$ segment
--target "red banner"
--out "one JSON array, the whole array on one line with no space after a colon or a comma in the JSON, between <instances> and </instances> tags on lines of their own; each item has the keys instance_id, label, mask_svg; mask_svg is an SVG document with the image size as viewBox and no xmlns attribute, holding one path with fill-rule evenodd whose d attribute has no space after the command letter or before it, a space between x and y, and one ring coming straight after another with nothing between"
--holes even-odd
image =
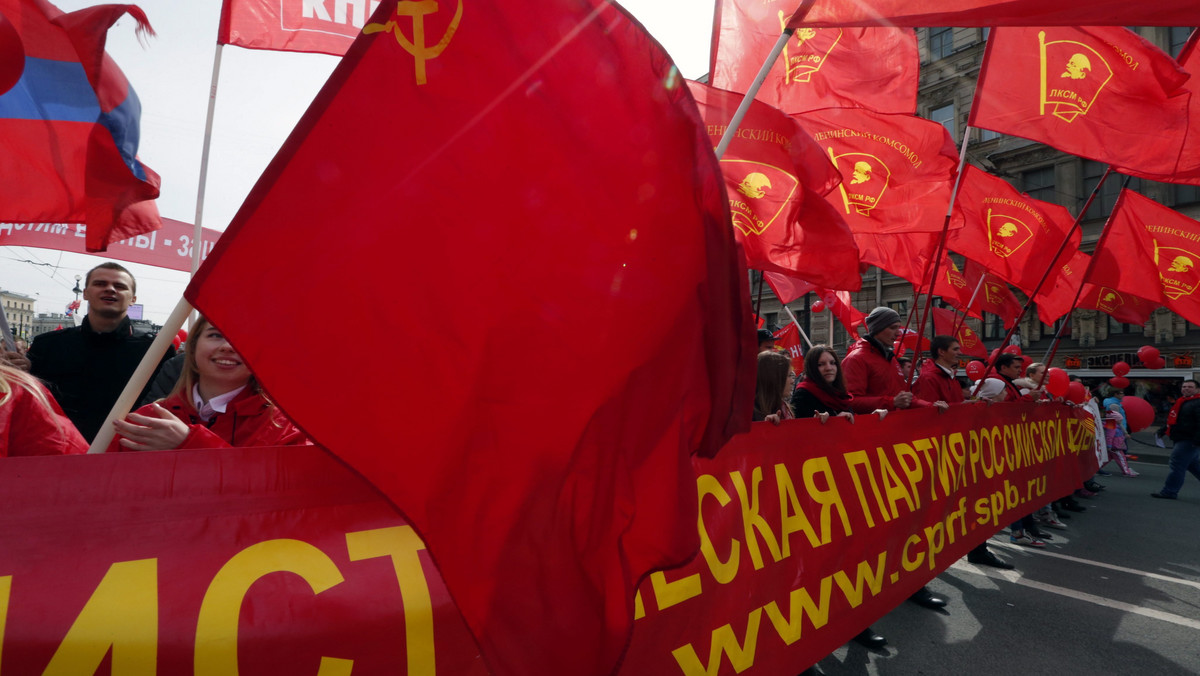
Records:
<instances>
[{"instance_id":1,"label":"red banner","mask_svg":"<svg viewBox=\"0 0 1200 676\"><path fill-rule=\"evenodd\" d=\"M776 349L782 350L790 359L793 372L798 376L804 372L804 351L798 325L795 323L791 323L774 334Z\"/></svg>"},{"instance_id":2,"label":"red banner","mask_svg":"<svg viewBox=\"0 0 1200 676\"><path fill-rule=\"evenodd\" d=\"M253 49L310 52L342 56L349 48L379 4L380 0L360 0L353 2L342 0L224 0L217 42ZM414 25L420 25L420 13L414 16ZM458 4L458 12L461 16L462 0ZM450 13L454 14L453 8L446 8Z\"/></svg>"},{"instance_id":3,"label":"red banner","mask_svg":"<svg viewBox=\"0 0 1200 676\"><path fill-rule=\"evenodd\" d=\"M329 673L484 674L488 672L421 539L384 499L356 474L315 446L6 459L0 466L0 614L5 675L21 676L59 670L90 674L108 660L114 673L217 674L247 673ZM1096 469L1091 415L1062 405L1003 404L988 407L964 405L940 415L931 409L894 412L884 421L865 415L852 428L839 420L759 424L724 447L715 459L694 461L701 549L683 569L653 573L640 585L635 604L634 634L620 674L791 674L820 659L1005 525L1073 488Z\"/></svg>"},{"instance_id":4,"label":"red banner","mask_svg":"<svg viewBox=\"0 0 1200 676\"><path fill-rule=\"evenodd\" d=\"M907 0L873 0L869 2L817 2L807 14L792 22L798 25L829 26L868 26L872 25L992 27L1001 26L1059 25L1066 26L1095 25L1192 26L1200 24L1200 7L1192 0L1159 0L1153 3L1131 3L1126 0L1056 0L1050 3L1043 0L924 0L918 3ZM783 8L793 13L800 0L795 0Z\"/></svg>"},{"instance_id":5,"label":"red banner","mask_svg":"<svg viewBox=\"0 0 1200 676\"><path fill-rule=\"evenodd\" d=\"M192 243L195 226L163 217L161 229L109 244L109 248L101 255L107 258L183 271L191 271ZM79 223L12 223L0 222L0 246L21 246L90 254L85 248L86 225ZM222 233L208 228L202 228L203 247L201 252L202 260L211 252Z\"/></svg>"}]
</instances>

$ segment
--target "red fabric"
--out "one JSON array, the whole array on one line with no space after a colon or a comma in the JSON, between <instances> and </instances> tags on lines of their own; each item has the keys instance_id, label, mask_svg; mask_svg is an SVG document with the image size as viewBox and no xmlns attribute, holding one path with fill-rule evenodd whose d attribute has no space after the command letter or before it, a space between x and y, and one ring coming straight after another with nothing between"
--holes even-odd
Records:
<instances>
[{"instance_id":1,"label":"red fabric","mask_svg":"<svg viewBox=\"0 0 1200 676\"><path fill-rule=\"evenodd\" d=\"M190 397L171 396L157 403L189 426L189 434L178 449L208 449L230 447L250 447L304 445L310 443L302 432L276 407L271 406L262 395L255 394L248 387L229 402L225 413L217 415L210 426L199 418ZM109 445L105 452L118 452L131 450L119 444L119 434ZM139 408L135 413L156 418L152 404Z\"/></svg>"},{"instance_id":2,"label":"red fabric","mask_svg":"<svg viewBox=\"0 0 1200 676\"><path fill-rule=\"evenodd\" d=\"M1157 305L1134 295L1109 286L1087 282L1084 287L1077 309L1092 309L1104 312L1120 322L1129 324L1142 325L1147 322ZM1057 314L1051 312L1041 315L1043 306L1039 305L1039 313L1045 322L1047 317L1052 321L1066 313L1065 309Z\"/></svg>"},{"instance_id":3,"label":"red fabric","mask_svg":"<svg viewBox=\"0 0 1200 676\"><path fill-rule=\"evenodd\" d=\"M981 311L999 316L1005 326L1011 326L1023 309L1023 305L1004 281L995 275L988 272L978 263L968 260L963 269L963 274L972 290L979 286L979 290L971 307L976 307Z\"/></svg>"},{"instance_id":4,"label":"red fabric","mask_svg":"<svg viewBox=\"0 0 1200 676\"><path fill-rule=\"evenodd\" d=\"M1101 278L1111 286L1157 304L1165 306L1194 323L1200 323L1200 298L1195 293L1200 285L1200 270L1195 267L1200 261L1200 245L1194 237L1200 226L1196 221L1135 192L1124 190L1119 197L1107 224L1108 233L1103 247L1095 251L1098 282Z\"/></svg>"},{"instance_id":5,"label":"red fabric","mask_svg":"<svg viewBox=\"0 0 1200 676\"><path fill-rule=\"evenodd\" d=\"M1192 0L1165 0L1151 4L1130 3L1124 0L1056 0L1050 3L1043 0L924 0L917 4L910 0L873 0L869 3L855 2L816 2L808 14L794 19L796 24L827 26L865 26L882 24L900 26L961 26L965 27L1024 26L1133 25L1180 26L1200 24L1200 10ZM792 0L791 5L799 5L798 0Z\"/></svg>"},{"instance_id":6,"label":"red fabric","mask_svg":"<svg viewBox=\"0 0 1200 676\"><path fill-rule=\"evenodd\" d=\"M935 335L951 335L959 342L962 354L987 359L988 352L981 339L955 311L942 308L931 308ZM957 332L953 332L956 325L959 327Z\"/></svg>"},{"instance_id":7,"label":"red fabric","mask_svg":"<svg viewBox=\"0 0 1200 676\"><path fill-rule=\"evenodd\" d=\"M140 9L130 5L103 5L65 14L45 0L0 0L0 12L10 21L21 38L26 60L22 77L5 96L5 105L0 108L0 136L6 140L0 159L0 223L87 223L86 250L103 252L110 243L157 229L162 224L153 200L159 195L160 178L137 159L141 105L119 68L103 51L108 28L127 13L137 21L137 31L153 34Z\"/></svg>"},{"instance_id":8,"label":"red fabric","mask_svg":"<svg viewBox=\"0 0 1200 676\"><path fill-rule=\"evenodd\" d=\"M909 28L876 27L872 28L801 28L791 38L770 71L756 98L791 113L824 108L862 107L882 112L915 114L917 100L919 57L915 32ZM786 15L781 4L749 0L717 0L710 72L713 86L745 93L781 34Z\"/></svg>"},{"instance_id":9,"label":"red fabric","mask_svg":"<svg viewBox=\"0 0 1200 676\"><path fill-rule=\"evenodd\" d=\"M895 411L894 396L907 388L898 364L894 359L885 359L878 349L865 338L860 338L848 351L842 362L843 375L848 392L863 406L869 406L873 409L880 408ZM914 397L911 407L921 407L931 405L927 401Z\"/></svg>"},{"instance_id":10,"label":"red fabric","mask_svg":"<svg viewBox=\"0 0 1200 676\"><path fill-rule=\"evenodd\" d=\"M962 388L956 379L948 374L932 359L928 359L923 364L913 389L913 395L927 401L944 401L950 404L962 403L965 399Z\"/></svg>"},{"instance_id":11,"label":"red fabric","mask_svg":"<svg viewBox=\"0 0 1200 676\"><path fill-rule=\"evenodd\" d=\"M187 272L191 270L191 241L194 231L194 225L163 217L161 229L124 240L112 240L104 254L107 259L126 261ZM81 253L86 253L85 239L86 225L61 223L18 224L0 230L0 246L23 246ZM209 253L222 232L202 227L203 250L202 259Z\"/></svg>"},{"instance_id":12,"label":"red fabric","mask_svg":"<svg viewBox=\"0 0 1200 676\"><path fill-rule=\"evenodd\" d=\"M1200 398L1200 394L1190 396L1177 398L1167 416L1166 435L1169 437L1172 426L1177 422L1179 413L1184 403Z\"/></svg>"},{"instance_id":13,"label":"red fabric","mask_svg":"<svg viewBox=\"0 0 1200 676\"><path fill-rule=\"evenodd\" d=\"M682 562L698 548L692 454L713 455L730 436L749 427L756 355L746 276L732 231L722 175L692 97L662 48L617 6L598 0L578 0L529 9L502 2L474 5L441 55L425 60L426 84L418 84L415 61L390 32L364 34L351 48L251 194L186 292L189 300L223 330L281 408L312 438L375 483L418 528L494 674L609 674L632 629L634 583L649 570ZM327 342L311 325L311 309L324 306L376 318L357 340L368 352L386 355L386 369L371 361L302 369ZM439 320L448 297L472 303L472 330L451 334ZM454 14L446 7L424 20L428 36L445 35ZM407 31L413 22L388 0L378 12ZM305 289L287 298L245 291L266 287ZM380 454L379 439L404 439Z\"/></svg>"},{"instance_id":14,"label":"red fabric","mask_svg":"<svg viewBox=\"0 0 1200 676\"><path fill-rule=\"evenodd\" d=\"M979 311L970 300L976 287L970 286L962 272L946 250L937 270L937 276L933 285L932 294L940 297L960 311L969 310L968 314L981 319ZM921 293L926 294L930 292L928 283L922 283L920 287ZM929 265L925 261L921 265Z\"/></svg>"},{"instance_id":15,"label":"red fabric","mask_svg":"<svg viewBox=\"0 0 1200 676\"><path fill-rule=\"evenodd\" d=\"M921 232L922 233L886 234L855 233L855 239L858 244L861 259L864 263L871 264L914 284L920 284L926 273L926 261L934 256L936 250L939 233Z\"/></svg>"},{"instance_id":16,"label":"red fabric","mask_svg":"<svg viewBox=\"0 0 1200 676\"><path fill-rule=\"evenodd\" d=\"M826 197L845 217L853 232L885 234L942 231L958 160L957 148L944 127L937 123L910 115L886 115L863 109L825 109L806 112L794 116L826 151L842 175L842 184Z\"/></svg>"},{"instance_id":17,"label":"red fabric","mask_svg":"<svg viewBox=\"0 0 1200 676\"><path fill-rule=\"evenodd\" d=\"M753 102L721 161L735 230L750 268L803 276L814 283L857 290L861 287L861 276L857 273L858 251L846 222L823 198L842 180L827 156L797 122L777 109L757 101ZM743 96L697 83L689 83L714 147L718 145Z\"/></svg>"},{"instance_id":18,"label":"red fabric","mask_svg":"<svg viewBox=\"0 0 1200 676\"><path fill-rule=\"evenodd\" d=\"M1064 252L1064 258L1069 252L1071 257L1068 263L1057 266L1034 299L1041 320L1047 324L1052 324L1054 320L1068 312L1078 293L1091 259L1089 255L1080 251Z\"/></svg>"},{"instance_id":19,"label":"red fabric","mask_svg":"<svg viewBox=\"0 0 1200 676\"><path fill-rule=\"evenodd\" d=\"M774 272L764 271L765 281L782 304L786 305L801 297L816 288L816 285L798 278Z\"/></svg>"},{"instance_id":20,"label":"red fabric","mask_svg":"<svg viewBox=\"0 0 1200 676\"><path fill-rule=\"evenodd\" d=\"M850 335L857 335L857 328L865 323L865 315L854 307L851 300L850 292L842 290L832 290L818 287L817 293L826 305L827 310L838 320Z\"/></svg>"},{"instance_id":21,"label":"red fabric","mask_svg":"<svg viewBox=\"0 0 1200 676\"><path fill-rule=\"evenodd\" d=\"M1182 69L1194 75L1182 86L1184 90L1190 92L1187 127L1179 160L1173 170L1164 174L1161 167L1156 171L1148 171L1133 167L1113 167L1124 174L1164 182L1200 185L1200 83L1195 76L1200 70L1200 49L1196 49L1200 33L1194 32L1179 54L1177 62Z\"/></svg>"},{"instance_id":22,"label":"red fabric","mask_svg":"<svg viewBox=\"0 0 1200 676\"><path fill-rule=\"evenodd\" d=\"M1014 189L1009 183L968 164L964 171L951 222L961 227L951 231L948 238L948 247L983 266L1027 293L1031 293L1052 261L1074 220L1064 207L1031 198ZM1064 254L1069 255L1078 248L1082 237L1076 229Z\"/></svg>"},{"instance_id":23,"label":"red fabric","mask_svg":"<svg viewBox=\"0 0 1200 676\"><path fill-rule=\"evenodd\" d=\"M224 0L218 34L218 44L226 44L255 49L321 53L339 56L344 54L367 23L368 5L374 6L378 3L358 2L281 2L277 0ZM452 1L438 8L438 13L453 16L456 11ZM426 31L426 45L431 49L437 42L439 33L432 36ZM407 35L412 35L413 21L410 17L403 27ZM422 21L436 22L423 16Z\"/></svg>"},{"instance_id":24,"label":"red fabric","mask_svg":"<svg viewBox=\"0 0 1200 676\"><path fill-rule=\"evenodd\" d=\"M36 384L45 398L47 407L20 383L9 381L11 390L6 401L0 404L0 457L72 454L82 454L87 452L88 444L63 412L48 390L40 384Z\"/></svg>"},{"instance_id":25,"label":"red fabric","mask_svg":"<svg viewBox=\"0 0 1200 676\"><path fill-rule=\"evenodd\" d=\"M790 358L793 372L798 375L804 373L804 351L798 325L794 323L790 323L775 334L775 347L783 351Z\"/></svg>"},{"instance_id":26,"label":"red fabric","mask_svg":"<svg viewBox=\"0 0 1200 676\"><path fill-rule=\"evenodd\" d=\"M990 34L968 124L1045 143L1065 152L1124 167L1171 174L1180 157L1184 132L1187 128L1189 92L1180 89L1188 76L1169 56L1125 27L1091 27L995 28Z\"/></svg>"}]
</instances>

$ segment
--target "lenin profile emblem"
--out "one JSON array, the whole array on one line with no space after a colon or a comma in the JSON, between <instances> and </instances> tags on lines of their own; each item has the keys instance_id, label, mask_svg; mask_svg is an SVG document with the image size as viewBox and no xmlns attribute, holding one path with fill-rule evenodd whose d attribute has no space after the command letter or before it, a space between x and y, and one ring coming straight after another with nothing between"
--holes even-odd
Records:
<instances>
[{"instance_id":1,"label":"lenin profile emblem","mask_svg":"<svg viewBox=\"0 0 1200 676\"><path fill-rule=\"evenodd\" d=\"M1152 240L1154 247L1154 261L1157 268L1164 293L1169 299L1174 300L1186 295L1191 295L1200 283L1200 270L1196 270L1196 265L1200 260L1200 256L1190 251L1177 247L1161 247L1156 240Z\"/></svg>"},{"instance_id":2,"label":"lenin profile emblem","mask_svg":"<svg viewBox=\"0 0 1200 676\"><path fill-rule=\"evenodd\" d=\"M841 41L844 29L838 28L817 29L809 27L803 27L795 30L794 39L788 41L784 48L784 61L785 65L784 84L809 83L812 75L821 69L829 55ZM780 10L778 14L782 29L786 29L790 15Z\"/></svg>"},{"instance_id":3,"label":"lenin profile emblem","mask_svg":"<svg viewBox=\"0 0 1200 676\"><path fill-rule=\"evenodd\" d=\"M951 260L949 267L946 272L946 279L949 284L958 289L962 289L967 286L967 282L964 276L955 264Z\"/></svg>"},{"instance_id":4,"label":"lenin profile emblem","mask_svg":"<svg viewBox=\"0 0 1200 676\"><path fill-rule=\"evenodd\" d=\"M872 210L878 206L889 184L891 173L886 164L876 156L865 153L848 153L837 156L833 148L827 148L831 160L844 179L839 187L846 213L850 215L852 207L859 215L870 216Z\"/></svg>"},{"instance_id":5,"label":"lenin profile emblem","mask_svg":"<svg viewBox=\"0 0 1200 676\"><path fill-rule=\"evenodd\" d=\"M1068 123L1072 122L1080 115L1086 115L1113 76L1113 70L1099 51L1084 43L1070 40L1045 41L1046 31L1039 31L1040 71L1039 114L1046 115L1048 106L1054 116Z\"/></svg>"},{"instance_id":6,"label":"lenin profile emblem","mask_svg":"<svg viewBox=\"0 0 1200 676\"><path fill-rule=\"evenodd\" d=\"M963 324L963 325L959 333L960 342L962 347L970 349L975 347L980 343L977 335L971 328Z\"/></svg>"},{"instance_id":7,"label":"lenin profile emblem","mask_svg":"<svg viewBox=\"0 0 1200 676\"><path fill-rule=\"evenodd\" d=\"M1119 291L1106 287L1100 287L1097 297L1096 308L1110 315L1117 311L1124 303L1124 300Z\"/></svg>"},{"instance_id":8,"label":"lenin profile emblem","mask_svg":"<svg viewBox=\"0 0 1200 676\"><path fill-rule=\"evenodd\" d=\"M999 284L988 282L984 284L985 296L989 304L996 305L1002 305L1006 301L1004 290Z\"/></svg>"},{"instance_id":9,"label":"lenin profile emblem","mask_svg":"<svg viewBox=\"0 0 1200 676\"><path fill-rule=\"evenodd\" d=\"M1033 237L1034 231L1019 218L1008 214L999 213L990 208L986 211L987 231L990 251L1001 258L1007 258L1021 248Z\"/></svg>"},{"instance_id":10,"label":"lenin profile emblem","mask_svg":"<svg viewBox=\"0 0 1200 676\"><path fill-rule=\"evenodd\" d=\"M733 224L743 235L760 235L783 215L798 190L799 181L796 176L774 166L747 160L723 160L719 161L726 180Z\"/></svg>"}]
</instances>

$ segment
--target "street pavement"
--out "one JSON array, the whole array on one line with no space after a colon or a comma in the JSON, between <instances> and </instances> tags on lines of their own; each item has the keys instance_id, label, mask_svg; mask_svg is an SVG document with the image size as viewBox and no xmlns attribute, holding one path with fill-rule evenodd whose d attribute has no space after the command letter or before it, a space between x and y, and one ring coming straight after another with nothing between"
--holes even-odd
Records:
<instances>
[{"instance_id":1,"label":"street pavement","mask_svg":"<svg viewBox=\"0 0 1200 676\"><path fill-rule=\"evenodd\" d=\"M950 600L945 611L932 611L906 602L876 623L874 629L888 638L890 645L876 652L850 643L819 663L829 676L898 675L1010 676L1014 674L1200 674L1200 482L1189 475L1177 501L1155 500L1148 495L1162 487L1169 450L1154 447L1153 434L1142 432L1129 450L1140 459L1130 465L1141 477L1098 477L1107 489L1091 500L1080 500L1089 510L1069 516L1067 531L1049 531L1054 537L1043 550L1010 545L1006 531L991 538L991 550L1017 567L1015 571L1001 571L960 561L929 584L931 591Z\"/></svg>"}]
</instances>

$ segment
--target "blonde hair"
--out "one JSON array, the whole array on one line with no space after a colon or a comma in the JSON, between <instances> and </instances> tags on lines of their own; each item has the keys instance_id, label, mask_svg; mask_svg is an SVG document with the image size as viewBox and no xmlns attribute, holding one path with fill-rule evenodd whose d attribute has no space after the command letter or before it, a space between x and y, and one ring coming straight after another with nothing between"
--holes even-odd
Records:
<instances>
[{"instance_id":1,"label":"blonde hair","mask_svg":"<svg viewBox=\"0 0 1200 676\"><path fill-rule=\"evenodd\" d=\"M52 419L61 432L61 424L60 419L47 395L46 391L34 377L23 371L0 360L0 407L8 404L13 397L14 388L19 387L27 391L42 408L55 414Z\"/></svg>"},{"instance_id":2,"label":"blonde hair","mask_svg":"<svg viewBox=\"0 0 1200 676\"><path fill-rule=\"evenodd\" d=\"M185 401L191 402L193 387L197 384L199 377L195 353L204 331L213 324L201 314L191 328L185 348L185 357L183 367L179 378L168 396L181 398ZM251 375L247 384L248 388L256 394L262 394L262 389L255 377Z\"/></svg>"}]
</instances>

